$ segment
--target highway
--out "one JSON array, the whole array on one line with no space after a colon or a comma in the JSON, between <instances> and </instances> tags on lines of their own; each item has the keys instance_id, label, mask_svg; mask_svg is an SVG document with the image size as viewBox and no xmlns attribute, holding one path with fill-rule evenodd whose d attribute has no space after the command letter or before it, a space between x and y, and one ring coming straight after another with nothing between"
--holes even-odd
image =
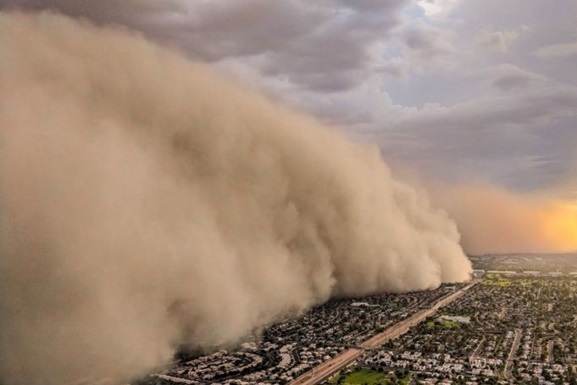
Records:
<instances>
[{"instance_id":1,"label":"highway","mask_svg":"<svg viewBox=\"0 0 577 385\"><path fill-rule=\"evenodd\" d=\"M504 366L503 374L507 380L511 381L513 380L512 371L513 364L513 360L517 351L519 347L522 334L522 329L515 329L515 336L508 356L505 367Z\"/></svg>"},{"instance_id":2,"label":"highway","mask_svg":"<svg viewBox=\"0 0 577 385\"><path fill-rule=\"evenodd\" d=\"M364 349L375 348L406 333L410 328L420 323L430 316L434 315L438 309L449 304L464 295L468 290L480 281L474 280L470 284L455 292L437 301L427 309L422 310L399 322L393 325L382 332L372 337L360 344L359 348L352 348L345 351L334 358L321 364L292 381L289 385L315 385L325 380L359 358L365 351Z\"/></svg>"}]
</instances>

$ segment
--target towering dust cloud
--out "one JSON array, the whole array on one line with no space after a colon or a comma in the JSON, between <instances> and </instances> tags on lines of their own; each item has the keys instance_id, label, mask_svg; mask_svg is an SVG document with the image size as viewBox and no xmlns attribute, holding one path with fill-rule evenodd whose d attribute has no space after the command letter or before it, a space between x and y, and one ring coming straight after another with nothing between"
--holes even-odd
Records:
<instances>
[{"instance_id":1,"label":"towering dust cloud","mask_svg":"<svg viewBox=\"0 0 577 385\"><path fill-rule=\"evenodd\" d=\"M181 342L204 349L234 343L268 323L335 296L433 288L442 282L467 280L471 266L460 248L457 229L444 213L430 207L426 198L392 178L376 149L354 144L306 117L272 104L259 95L228 83L204 67L125 32L99 28L51 14L36 15L0 14L0 201L2 217L0 268L0 376L6 385L64 385L105 378L114 383L128 380L167 362Z\"/></svg>"}]
</instances>

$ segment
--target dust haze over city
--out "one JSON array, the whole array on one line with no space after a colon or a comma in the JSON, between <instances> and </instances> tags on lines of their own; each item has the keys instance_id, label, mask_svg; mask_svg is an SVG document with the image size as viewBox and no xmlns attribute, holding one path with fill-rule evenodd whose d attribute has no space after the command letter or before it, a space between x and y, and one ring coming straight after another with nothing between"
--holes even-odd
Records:
<instances>
[{"instance_id":1,"label":"dust haze over city","mask_svg":"<svg viewBox=\"0 0 577 385\"><path fill-rule=\"evenodd\" d=\"M250 369L269 383L309 383L308 370L317 366L318 373L335 364L316 384L332 376L346 382L340 364L377 362L363 352L388 344L443 308L471 303L481 294L469 255L522 253L560 255L577 251L577 206L574 174L577 107L575 1L563 0L554 11L558 22L543 21L538 0L500 5L495 1L433 0L285 2L244 1L31 1L0 0L0 383L4 385L127 384L150 376L152 383L247 383ZM307 364L305 344L286 331L299 324L303 330L338 316L344 325L356 310L369 323L329 343ZM519 260L474 256L475 269L511 270ZM222 374L202 372L199 362L217 353ZM187 374L171 371L183 350L193 355ZM503 382L522 375L509 357L500 375ZM522 260L526 270L546 269L545 256ZM235 353L243 364L243 373L222 369ZM506 284L492 274L482 282L489 291ZM573 270L571 256L559 258L565 274ZM510 352L517 351L521 335L516 328ZM407 302L404 312L390 305ZM416 370L406 380L416 381Z\"/></svg>"}]
</instances>

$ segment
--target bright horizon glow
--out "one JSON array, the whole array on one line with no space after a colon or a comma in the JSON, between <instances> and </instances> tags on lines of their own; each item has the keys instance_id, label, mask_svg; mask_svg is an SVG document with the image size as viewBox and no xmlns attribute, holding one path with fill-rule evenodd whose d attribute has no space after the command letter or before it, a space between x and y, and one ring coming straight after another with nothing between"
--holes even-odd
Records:
<instances>
[{"instance_id":1,"label":"bright horizon glow","mask_svg":"<svg viewBox=\"0 0 577 385\"><path fill-rule=\"evenodd\" d=\"M552 240L555 245L558 245L558 251L562 252L577 251L577 204L564 202L556 204L549 208L545 209L543 220L543 228L548 237Z\"/></svg>"}]
</instances>

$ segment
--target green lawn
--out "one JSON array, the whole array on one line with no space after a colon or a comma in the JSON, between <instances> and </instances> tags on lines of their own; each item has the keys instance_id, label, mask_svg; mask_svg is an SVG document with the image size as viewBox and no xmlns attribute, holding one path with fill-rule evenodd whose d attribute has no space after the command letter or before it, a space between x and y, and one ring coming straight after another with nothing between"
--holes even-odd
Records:
<instances>
[{"instance_id":1,"label":"green lawn","mask_svg":"<svg viewBox=\"0 0 577 385\"><path fill-rule=\"evenodd\" d=\"M488 274L482 282L482 284L489 286L498 286L502 287L517 286L532 286L536 281L529 278L515 278L511 279L507 277L501 275L495 274Z\"/></svg>"},{"instance_id":2,"label":"green lawn","mask_svg":"<svg viewBox=\"0 0 577 385\"><path fill-rule=\"evenodd\" d=\"M382 373L364 369L345 375L343 380L340 383L344 385L385 385L400 384L405 385L409 383L410 376L395 381L394 375L392 376L393 372L388 372ZM337 376L331 379L330 383L335 384L339 382L340 376Z\"/></svg>"},{"instance_id":3,"label":"green lawn","mask_svg":"<svg viewBox=\"0 0 577 385\"><path fill-rule=\"evenodd\" d=\"M445 320L437 320L433 321L429 321L425 324L429 327L435 327L454 328L459 328L459 323L451 321Z\"/></svg>"},{"instance_id":4,"label":"green lawn","mask_svg":"<svg viewBox=\"0 0 577 385\"><path fill-rule=\"evenodd\" d=\"M489 286L496 286L507 287L512 285L512 281L499 275L493 274L488 274L482 282L482 284Z\"/></svg>"}]
</instances>

